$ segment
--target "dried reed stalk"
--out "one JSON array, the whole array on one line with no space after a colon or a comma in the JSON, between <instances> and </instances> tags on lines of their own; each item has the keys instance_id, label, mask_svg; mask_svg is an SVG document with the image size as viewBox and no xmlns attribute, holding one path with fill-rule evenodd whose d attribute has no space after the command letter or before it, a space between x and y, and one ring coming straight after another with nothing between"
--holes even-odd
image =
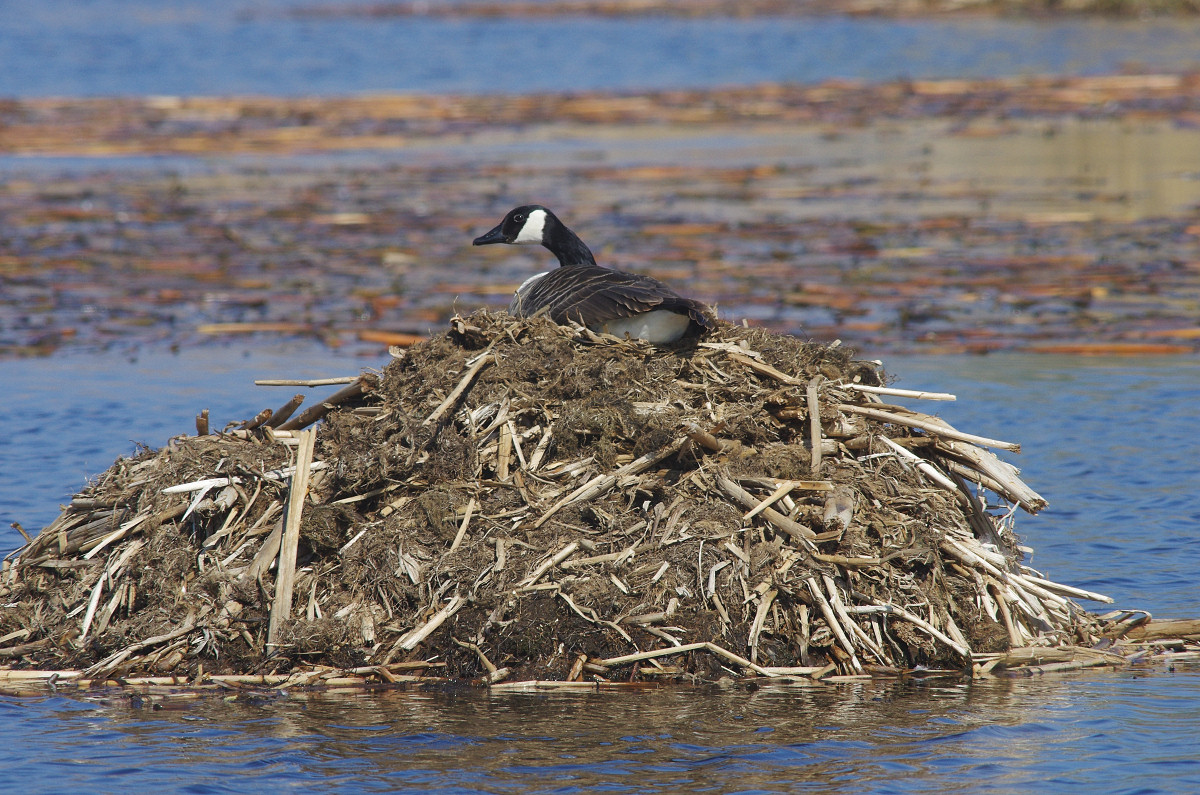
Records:
<instances>
[{"instance_id":1,"label":"dried reed stalk","mask_svg":"<svg viewBox=\"0 0 1200 795\"><path fill-rule=\"evenodd\" d=\"M274 600L272 604L267 644L271 647L277 646L281 628L291 615L296 558L299 541L302 512L307 494L316 434L315 430L300 431L294 475L291 482L287 511L285 517L278 562Z\"/></svg>"}]
</instances>

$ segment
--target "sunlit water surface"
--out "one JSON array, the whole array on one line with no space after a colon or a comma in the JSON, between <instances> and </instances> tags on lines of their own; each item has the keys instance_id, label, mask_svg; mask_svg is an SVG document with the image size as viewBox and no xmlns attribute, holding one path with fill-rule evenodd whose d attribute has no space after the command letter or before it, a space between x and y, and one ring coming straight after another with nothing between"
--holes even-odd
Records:
<instances>
[{"instance_id":1,"label":"sunlit water surface","mask_svg":"<svg viewBox=\"0 0 1200 795\"><path fill-rule=\"evenodd\" d=\"M455 690L359 696L292 695L243 704L214 697L173 702L157 710L116 693L86 698L0 698L0 792L241 792L312 788L341 792L776 792L780 791L903 792L1184 792L1200 790L1200 665L1181 663L1124 671L976 683L936 680L730 690L679 688L635 693L537 696ZM1159 617L1197 617L1200 609L1194 573L1200 569L1200 436L1191 431L1200 394L1200 362L1191 359L1089 360L1007 355L977 358L891 358L887 365L904 386L957 392L960 401L938 407L943 417L971 432L1023 442L1024 454L1011 457L1052 506L1037 518L1019 516L1017 529L1036 551L1032 562L1057 579L1110 594L1120 606L1146 608ZM139 440L155 447L191 427L199 408L211 408L214 427L282 402L294 390L253 387L253 379L342 375L385 363L298 343L286 348L248 345L133 354L102 353L0 363L7 396L0 409L0 513L8 549L20 541L9 521L35 529L55 516L57 503Z\"/></svg>"},{"instance_id":2,"label":"sunlit water surface","mask_svg":"<svg viewBox=\"0 0 1200 795\"><path fill-rule=\"evenodd\" d=\"M334 792L866 792L1189 792L1200 787L1194 737L1200 730L1200 668L1177 666L1175 672L1115 673L968 683L931 680L723 690L680 687L632 693L526 695L473 692L414 692L353 696L291 696L249 704L212 698L171 702L155 711L119 694L80 700L62 698L0 699L0 787L15 792L251 792L319 789Z\"/></svg>"},{"instance_id":3,"label":"sunlit water surface","mask_svg":"<svg viewBox=\"0 0 1200 795\"><path fill-rule=\"evenodd\" d=\"M318 95L394 91L494 93L596 89L645 89L851 78L873 80L908 78L971 77L1040 73L1077 75L1114 72L1128 67L1175 70L1200 66L1200 23L1186 18L1163 20L1035 20L971 18L952 20L899 21L867 18L691 19L658 18L444 19L415 17L307 16L291 13L298 8L372 5L324 0L180 0L168 4L147 0L0 0L0 96L205 95L248 94Z\"/></svg>"},{"instance_id":4,"label":"sunlit water surface","mask_svg":"<svg viewBox=\"0 0 1200 795\"><path fill-rule=\"evenodd\" d=\"M977 683L937 680L721 690L678 688L633 693L537 696L455 690L346 696L292 694L255 701L170 700L158 710L117 693L86 697L0 698L0 792L524 792L976 792L1200 792L1200 667L1178 666ZM378 91L477 92L651 88L781 81L1111 72L1131 63L1155 70L1187 68L1200 62L1200 25L1192 21L1094 22L815 20L561 20L303 19L288 14L298 0L147 2L143 0L0 0L0 96L148 94L334 94ZM996 355L988 358L890 359L901 385L958 392L960 402L937 407L946 418L971 432L1023 442L1025 452L1014 460L1052 506L1038 518L1019 517L1017 529L1035 550L1032 563L1056 579L1110 594L1120 606L1148 609L1160 618L1199 616L1200 434L1195 433L1195 406L1200 404L1200 365L1194 360L1081 360ZM48 359L0 362L0 544L7 552L21 542L12 521L36 532L83 483L140 442L155 446L192 428L196 412L209 407L214 428L280 404L295 391L253 387L253 379L346 375L382 363L303 344L280 347L273 342L187 350L77 353Z\"/></svg>"}]
</instances>

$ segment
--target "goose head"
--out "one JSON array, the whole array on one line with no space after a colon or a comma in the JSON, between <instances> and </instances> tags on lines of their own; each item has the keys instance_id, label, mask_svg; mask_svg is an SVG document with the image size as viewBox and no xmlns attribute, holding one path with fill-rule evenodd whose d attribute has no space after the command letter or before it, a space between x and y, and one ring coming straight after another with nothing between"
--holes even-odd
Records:
<instances>
[{"instance_id":1,"label":"goose head","mask_svg":"<svg viewBox=\"0 0 1200 795\"><path fill-rule=\"evenodd\" d=\"M545 206L532 204L517 207L509 211L498 225L488 232L474 239L473 245L506 244L540 244L555 254L561 266L580 265L595 265L595 260L589 248Z\"/></svg>"}]
</instances>

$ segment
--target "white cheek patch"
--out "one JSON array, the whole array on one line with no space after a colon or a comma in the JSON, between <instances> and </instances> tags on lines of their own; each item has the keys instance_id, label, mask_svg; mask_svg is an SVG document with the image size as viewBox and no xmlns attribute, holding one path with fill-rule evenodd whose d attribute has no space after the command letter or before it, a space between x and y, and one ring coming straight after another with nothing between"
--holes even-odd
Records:
<instances>
[{"instance_id":1,"label":"white cheek patch","mask_svg":"<svg viewBox=\"0 0 1200 795\"><path fill-rule=\"evenodd\" d=\"M531 212L513 242L517 244L543 244L543 233L546 217L545 211L539 209Z\"/></svg>"}]
</instances>

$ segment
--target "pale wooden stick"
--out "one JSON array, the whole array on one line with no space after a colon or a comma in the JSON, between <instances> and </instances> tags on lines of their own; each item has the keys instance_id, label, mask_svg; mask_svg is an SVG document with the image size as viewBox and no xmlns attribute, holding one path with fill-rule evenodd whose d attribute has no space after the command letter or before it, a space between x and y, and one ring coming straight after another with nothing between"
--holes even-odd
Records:
<instances>
[{"instance_id":1,"label":"pale wooden stick","mask_svg":"<svg viewBox=\"0 0 1200 795\"><path fill-rule=\"evenodd\" d=\"M447 553L453 553L461 544L466 534L467 528L477 504L473 495L469 500L466 509L465 514L455 537Z\"/></svg>"},{"instance_id":2,"label":"pale wooden stick","mask_svg":"<svg viewBox=\"0 0 1200 795\"><path fill-rule=\"evenodd\" d=\"M90 559L96 555L107 546L111 543L121 539L132 529L138 526L145 520L150 518L151 514L142 514L123 524L119 528L103 538L100 542L83 556L84 561Z\"/></svg>"},{"instance_id":3,"label":"pale wooden stick","mask_svg":"<svg viewBox=\"0 0 1200 795\"><path fill-rule=\"evenodd\" d=\"M1002 622L1009 636L1010 644L1017 647L1023 646L1025 642L1024 634L1013 617L1006 598L998 584L993 584L997 586L992 589L992 593L1002 617Z\"/></svg>"},{"instance_id":4,"label":"pale wooden stick","mask_svg":"<svg viewBox=\"0 0 1200 795\"><path fill-rule=\"evenodd\" d=\"M1134 627L1127 632L1128 639L1147 640L1145 641L1167 638L1176 638L1193 635L1200 635L1200 620L1194 619L1172 620L1158 619Z\"/></svg>"},{"instance_id":5,"label":"pale wooden stick","mask_svg":"<svg viewBox=\"0 0 1200 795\"><path fill-rule=\"evenodd\" d=\"M527 469L531 473L536 471L539 467L553 435L553 429L551 425L547 425L529 461Z\"/></svg>"},{"instance_id":6,"label":"pale wooden stick","mask_svg":"<svg viewBox=\"0 0 1200 795\"><path fill-rule=\"evenodd\" d=\"M266 427L272 429L277 428L289 419L304 401L304 394L296 394L279 408L272 415L265 423Z\"/></svg>"},{"instance_id":7,"label":"pale wooden stick","mask_svg":"<svg viewBox=\"0 0 1200 795\"><path fill-rule=\"evenodd\" d=\"M278 426L278 430L299 430L320 420L334 408L343 403L358 397L376 388L379 380L377 376L371 373L364 373L352 382L317 404Z\"/></svg>"},{"instance_id":8,"label":"pale wooden stick","mask_svg":"<svg viewBox=\"0 0 1200 795\"><path fill-rule=\"evenodd\" d=\"M852 668L858 673L862 673L862 666L858 659L853 645L847 636L831 605L822 592L815 578L810 577L805 581L808 587L824 617L830 629L850 658Z\"/></svg>"},{"instance_id":9,"label":"pale wooden stick","mask_svg":"<svg viewBox=\"0 0 1200 795\"><path fill-rule=\"evenodd\" d=\"M111 585L119 578L122 570L131 558L139 552L146 545L146 541L136 540L130 544L116 559L107 566L94 587L82 625L80 636L77 643L82 644L86 639L97 608L103 587L106 581Z\"/></svg>"},{"instance_id":10,"label":"pale wooden stick","mask_svg":"<svg viewBox=\"0 0 1200 795\"><path fill-rule=\"evenodd\" d=\"M446 398L425 420L422 424L427 426L436 423L446 411L452 407L482 369L493 360L492 350L495 344L494 339L482 353L477 356L475 362L469 367L456 386Z\"/></svg>"},{"instance_id":11,"label":"pale wooden stick","mask_svg":"<svg viewBox=\"0 0 1200 795\"><path fill-rule=\"evenodd\" d=\"M503 423L500 427L497 453L496 478L502 482L508 480L513 441L509 423Z\"/></svg>"},{"instance_id":12,"label":"pale wooden stick","mask_svg":"<svg viewBox=\"0 0 1200 795\"><path fill-rule=\"evenodd\" d=\"M251 562L239 576L239 583L254 583L260 575L269 568L271 561L276 558L282 541L283 525L283 518L276 521L270 533Z\"/></svg>"},{"instance_id":13,"label":"pale wooden stick","mask_svg":"<svg viewBox=\"0 0 1200 795\"><path fill-rule=\"evenodd\" d=\"M1018 501L1003 484L975 468L956 459L944 456L939 463L952 475L957 475L966 481L970 481L992 491L996 494L1013 502Z\"/></svg>"},{"instance_id":14,"label":"pale wooden stick","mask_svg":"<svg viewBox=\"0 0 1200 795\"><path fill-rule=\"evenodd\" d=\"M414 629L404 636L398 643L398 647L406 651L411 651L445 622L450 617L466 603L467 599L456 594L445 606L422 626Z\"/></svg>"},{"instance_id":15,"label":"pale wooden stick","mask_svg":"<svg viewBox=\"0 0 1200 795\"><path fill-rule=\"evenodd\" d=\"M707 648L707 642L698 642L663 648L600 660L596 663L605 667L610 667L638 662L663 656L668 656Z\"/></svg>"},{"instance_id":16,"label":"pale wooden stick","mask_svg":"<svg viewBox=\"0 0 1200 795\"><path fill-rule=\"evenodd\" d=\"M816 534L808 528L795 522L772 508L763 508L760 513L767 521L807 547L812 548L812 539L816 539ZM722 474L718 473L715 480L723 491L746 508L751 509L758 506L759 500L745 490L733 480Z\"/></svg>"},{"instance_id":17,"label":"pale wooden stick","mask_svg":"<svg viewBox=\"0 0 1200 795\"><path fill-rule=\"evenodd\" d=\"M954 621L951 615L947 612L945 617L946 619L946 631L949 636L965 648L969 648L969 642L965 636Z\"/></svg>"},{"instance_id":18,"label":"pale wooden stick","mask_svg":"<svg viewBox=\"0 0 1200 795\"><path fill-rule=\"evenodd\" d=\"M822 452L821 447L822 433L818 394L820 378L818 377L809 382L806 389L806 398L809 415L811 456L811 471L814 478L819 478L822 460Z\"/></svg>"},{"instance_id":19,"label":"pale wooden stick","mask_svg":"<svg viewBox=\"0 0 1200 795\"><path fill-rule=\"evenodd\" d=\"M980 471L1005 488L996 492L1017 503L1029 513L1036 513L1047 506L1047 501L1022 481L1017 468L1001 460L989 451L980 449L970 444L961 444L945 439L938 439L937 444L938 449L951 456L965 460L969 466ZM965 439L968 443L974 440Z\"/></svg>"},{"instance_id":20,"label":"pale wooden stick","mask_svg":"<svg viewBox=\"0 0 1200 795\"><path fill-rule=\"evenodd\" d=\"M887 659L883 651L875 642L849 615L832 578L827 575L822 575L822 580L825 586L830 604L843 626L849 628L852 634L860 640L866 649L872 653L882 664L887 664Z\"/></svg>"},{"instance_id":21,"label":"pale wooden stick","mask_svg":"<svg viewBox=\"0 0 1200 795\"><path fill-rule=\"evenodd\" d=\"M727 354L729 358L758 372L786 384L797 386L806 386L805 382L786 374L779 370L763 362L758 361L744 354L731 351Z\"/></svg>"},{"instance_id":22,"label":"pale wooden stick","mask_svg":"<svg viewBox=\"0 0 1200 795\"><path fill-rule=\"evenodd\" d=\"M477 644L468 642L461 641L456 638L451 639L458 646L474 651L486 669L490 674L495 673L498 669L488 658L482 650Z\"/></svg>"},{"instance_id":23,"label":"pale wooden stick","mask_svg":"<svg viewBox=\"0 0 1200 795\"><path fill-rule=\"evenodd\" d=\"M677 654L703 649L723 657L742 667L768 677L773 676L769 670L711 642L700 642L669 647L612 658L599 660L597 664L607 667L611 667Z\"/></svg>"},{"instance_id":24,"label":"pale wooden stick","mask_svg":"<svg viewBox=\"0 0 1200 795\"><path fill-rule=\"evenodd\" d=\"M525 580L521 582L519 587L524 587L532 585L538 581L544 574L552 568L565 560L577 551L580 545L578 541L572 541L552 557L544 562L528 576Z\"/></svg>"},{"instance_id":25,"label":"pale wooden stick","mask_svg":"<svg viewBox=\"0 0 1200 795\"><path fill-rule=\"evenodd\" d=\"M669 561L664 561L657 570L650 580L650 584L657 584L662 577L666 574L671 565Z\"/></svg>"},{"instance_id":26,"label":"pale wooden stick","mask_svg":"<svg viewBox=\"0 0 1200 795\"><path fill-rule=\"evenodd\" d=\"M939 543L940 548L966 565L984 569L998 581L1013 589L1020 599L1036 603L1025 591L1030 591L1050 600L1060 599L1056 595L1031 582L1024 579L1022 575L1004 570L988 560L986 551L981 549L977 551L969 549L964 542L947 535L942 538Z\"/></svg>"},{"instance_id":27,"label":"pale wooden stick","mask_svg":"<svg viewBox=\"0 0 1200 795\"><path fill-rule=\"evenodd\" d=\"M682 423L682 430L692 441L704 448L719 453L735 453L740 451L742 447L741 443L733 440L721 439L700 427L697 423L691 421Z\"/></svg>"},{"instance_id":28,"label":"pale wooden stick","mask_svg":"<svg viewBox=\"0 0 1200 795\"><path fill-rule=\"evenodd\" d=\"M90 678L98 673L108 671L116 667L135 653L155 645L169 641L187 634L196 628L195 618L190 614L183 625L163 635L153 637L134 643L85 670L82 675Z\"/></svg>"},{"instance_id":29,"label":"pale wooden stick","mask_svg":"<svg viewBox=\"0 0 1200 795\"><path fill-rule=\"evenodd\" d=\"M557 512L568 505L592 499L608 491L624 476L638 474L675 453L682 447L685 437L676 440L671 444L653 453L648 453L610 473L597 476L561 499L541 516L533 525L533 529L539 528Z\"/></svg>"},{"instance_id":30,"label":"pale wooden stick","mask_svg":"<svg viewBox=\"0 0 1200 795\"><path fill-rule=\"evenodd\" d=\"M108 572L104 570L101 574L92 592L82 625L81 633L79 639L80 642L86 641L87 635L94 616L102 593L103 587L108 577Z\"/></svg>"},{"instance_id":31,"label":"pale wooden stick","mask_svg":"<svg viewBox=\"0 0 1200 795\"><path fill-rule=\"evenodd\" d=\"M750 658L751 662L757 662L758 642L761 633L768 613L778 593L776 589L771 588L761 595L754 619L748 636L747 645L750 650Z\"/></svg>"},{"instance_id":32,"label":"pale wooden stick","mask_svg":"<svg viewBox=\"0 0 1200 795\"><path fill-rule=\"evenodd\" d=\"M516 455L520 470L527 470L528 466L521 444L522 435L517 431L513 420L509 419L507 422L507 428L511 439L513 451Z\"/></svg>"},{"instance_id":33,"label":"pale wooden stick","mask_svg":"<svg viewBox=\"0 0 1200 795\"><path fill-rule=\"evenodd\" d=\"M655 548L655 544L648 543L638 545L621 550L621 551L567 561L561 563L561 568L568 570L575 569L590 565L606 563L619 560L624 557L632 557L637 554Z\"/></svg>"},{"instance_id":34,"label":"pale wooden stick","mask_svg":"<svg viewBox=\"0 0 1200 795\"><path fill-rule=\"evenodd\" d=\"M914 465L922 472L932 479L935 483L952 492L957 492L957 485L929 462L896 443L886 436L880 435L878 438L887 446L897 453L902 459Z\"/></svg>"},{"instance_id":35,"label":"pale wooden stick","mask_svg":"<svg viewBox=\"0 0 1200 795\"><path fill-rule=\"evenodd\" d=\"M298 434L299 445L297 451L296 471L292 479L276 574L275 593L270 616L267 645L275 646L282 626L291 615L296 559L299 540L302 511L307 494L316 434L315 429L306 429Z\"/></svg>"},{"instance_id":36,"label":"pale wooden stick","mask_svg":"<svg viewBox=\"0 0 1200 795\"><path fill-rule=\"evenodd\" d=\"M231 477L219 477L200 480L164 488L161 493L166 494L186 493L211 489L217 487L244 483L243 478L236 476ZM262 477L268 480L281 480L292 476L295 472L294 465L280 469L262 473ZM323 461L310 463L309 471L314 472L327 468L330 463Z\"/></svg>"},{"instance_id":37,"label":"pale wooden stick","mask_svg":"<svg viewBox=\"0 0 1200 795\"><path fill-rule=\"evenodd\" d=\"M823 668L814 666L796 666L790 667L768 666L764 668L772 677L785 677L798 676L811 677L818 672L824 670Z\"/></svg>"},{"instance_id":38,"label":"pale wooden stick","mask_svg":"<svg viewBox=\"0 0 1200 795\"><path fill-rule=\"evenodd\" d=\"M891 387L872 386L852 383L837 384L841 388L881 395L886 395L935 401L953 401L957 399L954 394L919 390L910 390Z\"/></svg>"},{"instance_id":39,"label":"pale wooden stick","mask_svg":"<svg viewBox=\"0 0 1200 795\"><path fill-rule=\"evenodd\" d=\"M874 605L874 607L882 608L881 612L899 617L920 628L952 649L961 656L969 660L971 656L970 648L954 640L921 618L898 606L888 603Z\"/></svg>"},{"instance_id":40,"label":"pale wooden stick","mask_svg":"<svg viewBox=\"0 0 1200 795\"><path fill-rule=\"evenodd\" d=\"M313 387L346 384L351 384L361 376L351 376L310 379L256 379L253 384L260 386L296 386Z\"/></svg>"},{"instance_id":41,"label":"pale wooden stick","mask_svg":"<svg viewBox=\"0 0 1200 795\"><path fill-rule=\"evenodd\" d=\"M1019 444L992 439L962 432L952 428L941 422L915 412L909 416L866 407L847 404L837 404L840 411L860 414L884 422L912 427L924 430L934 435L985 446L1020 452L1021 448Z\"/></svg>"}]
</instances>

